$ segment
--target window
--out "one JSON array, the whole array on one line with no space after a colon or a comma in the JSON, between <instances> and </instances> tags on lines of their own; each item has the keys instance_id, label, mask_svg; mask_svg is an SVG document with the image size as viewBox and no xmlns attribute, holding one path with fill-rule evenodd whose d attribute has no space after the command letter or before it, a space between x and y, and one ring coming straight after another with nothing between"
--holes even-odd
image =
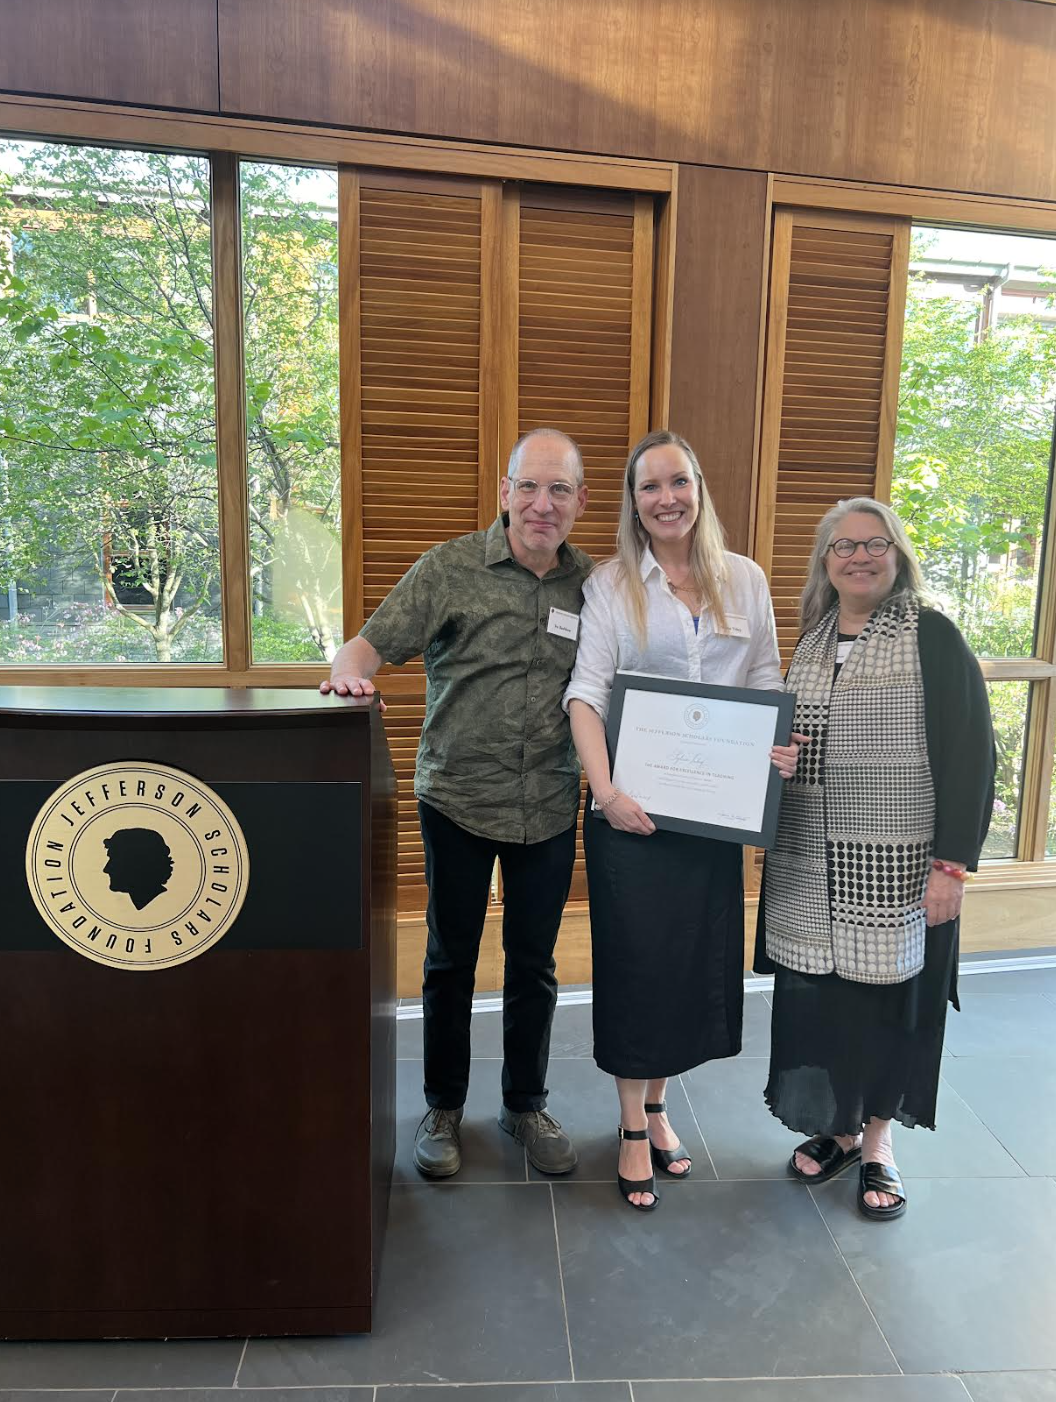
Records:
<instances>
[{"instance_id":1,"label":"window","mask_svg":"<svg viewBox=\"0 0 1056 1402\"><path fill-rule=\"evenodd\" d=\"M1034 688L1026 675L1016 678L1016 662L1026 664L1036 653L1056 392L1056 240L975 231L914 227L911 245L891 498L915 544L928 585L981 659L1003 659L1000 680L991 676L989 687L998 752L997 796L984 856L1009 859L1019 854L1027 727Z\"/></svg>"},{"instance_id":2,"label":"window","mask_svg":"<svg viewBox=\"0 0 1056 1402\"><path fill-rule=\"evenodd\" d=\"M996 758L995 801L988 834L983 848L983 857L987 859L1011 859L1016 856L1017 836L1021 818L1022 785L1030 692L1030 683L1021 680L989 682L988 691L995 736Z\"/></svg>"},{"instance_id":3,"label":"window","mask_svg":"<svg viewBox=\"0 0 1056 1402\"><path fill-rule=\"evenodd\" d=\"M0 633L0 661L31 663L157 663L221 661L217 485L213 367L209 166L204 157L37 142L3 141L0 148L0 589L16 606Z\"/></svg>"},{"instance_id":4,"label":"window","mask_svg":"<svg viewBox=\"0 0 1056 1402\"><path fill-rule=\"evenodd\" d=\"M339 387L337 171L243 162L240 167L252 601L252 656L254 662L329 662L342 640L341 504Z\"/></svg>"}]
</instances>

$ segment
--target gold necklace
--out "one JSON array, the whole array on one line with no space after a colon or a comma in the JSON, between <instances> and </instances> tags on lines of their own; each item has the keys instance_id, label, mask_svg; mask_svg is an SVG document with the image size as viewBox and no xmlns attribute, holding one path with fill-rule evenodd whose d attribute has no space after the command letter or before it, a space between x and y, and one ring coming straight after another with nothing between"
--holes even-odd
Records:
<instances>
[{"instance_id":1,"label":"gold necklace","mask_svg":"<svg viewBox=\"0 0 1056 1402\"><path fill-rule=\"evenodd\" d=\"M683 583L674 585L669 576L664 575L673 594L686 596L692 603L694 609L699 612L701 593L695 583L689 584Z\"/></svg>"}]
</instances>

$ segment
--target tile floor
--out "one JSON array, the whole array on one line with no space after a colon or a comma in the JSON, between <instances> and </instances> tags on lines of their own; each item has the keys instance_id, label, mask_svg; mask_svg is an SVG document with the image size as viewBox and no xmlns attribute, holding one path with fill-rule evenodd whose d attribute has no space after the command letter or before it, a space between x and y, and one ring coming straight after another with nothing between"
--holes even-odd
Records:
<instances>
[{"instance_id":1,"label":"tile floor","mask_svg":"<svg viewBox=\"0 0 1056 1402\"><path fill-rule=\"evenodd\" d=\"M421 1022L399 1022L399 1143L376 1329L370 1338L132 1343L0 1344L0 1402L122 1402L151 1402L162 1389L173 1402L449 1402L451 1385L475 1385L466 1402L877 1402L1056 1402L1056 1118L1043 1110L1056 1102L1056 969L970 975L962 980L963 1013L951 1014L937 1132L902 1132L896 1147L911 1199L906 1217L886 1227L863 1221L855 1210L851 1175L812 1191L788 1179L783 1168L794 1140L763 1107L769 1011L764 992L748 993L743 1056L694 1070L669 1088L672 1119L696 1159L692 1181L665 1185L655 1214L636 1215L622 1205L614 1183L616 1106L611 1084L592 1064L589 1005L561 1005L554 1026L549 1105L578 1141L581 1165L569 1179L549 1181L529 1168L519 1147L495 1127L502 1039L499 1013L479 1013L474 1020L474 1068L464 1134L465 1170L456 1180L435 1184L421 1181L409 1159L420 1108Z\"/></svg>"}]
</instances>

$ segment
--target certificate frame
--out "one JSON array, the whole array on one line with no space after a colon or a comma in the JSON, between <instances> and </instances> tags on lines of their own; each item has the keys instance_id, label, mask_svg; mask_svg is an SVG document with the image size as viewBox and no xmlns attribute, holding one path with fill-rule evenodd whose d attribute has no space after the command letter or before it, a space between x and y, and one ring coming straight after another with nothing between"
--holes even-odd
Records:
<instances>
[{"instance_id":1,"label":"certificate frame","mask_svg":"<svg viewBox=\"0 0 1056 1402\"><path fill-rule=\"evenodd\" d=\"M629 691L658 693L669 696L718 700L748 706L764 706L776 712L773 744L785 745L789 743L796 697L791 692L733 687L646 674L618 672L613 680L606 726L606 734L610 763L614 770L623 719L626 696ZM771 763L759 827L748 830L740 826L729 826L650 811L648 815L657 828L763 848L773 847L776 834L783 780ZM603 814L596 810L595 816L603 819Z\"/></svg>"}]
</instances>

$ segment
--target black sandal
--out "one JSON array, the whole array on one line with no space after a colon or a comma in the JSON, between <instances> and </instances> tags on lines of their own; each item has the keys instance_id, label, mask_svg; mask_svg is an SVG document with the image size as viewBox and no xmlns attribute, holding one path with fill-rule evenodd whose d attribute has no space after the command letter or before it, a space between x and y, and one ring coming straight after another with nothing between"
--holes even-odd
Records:
<instances>
[{"instance_id":1,"label":"black sandal","mask_svg":"<svg viewBox=\"0 0 1056 1402\"><path fill-rule=\"evenodd\" d=\"M835 1138L827 1136L815 1136L797 1147L788 1161L788 1170L798 1181L808 1184L819 1184L829 1180L860 1159L861 1151L860 1143L847 1150L843 1150ZM795 1161L797 1153L819 1164L820 1172L816 1174L807 1174L798 1168Z\"/></svg>"},{"instance_id":2,"label":"black sandal","mask_svg":"<svg viewBox=\"0 0 1056 1402\"><path fill-rule=\"evenodd\" d=\"M654 1166L667 1176L677 1180L690 1177L692 1170L692 1158L680 1141L674 1150L661 1149L650 1142L651 1156ZM647 1114L660 1114L666 1112L666 1100L658 1103L647 1103L644 1107ZM672 1172L670 1165L680 1160L689 1160L690 1167L680 1172Z\"/></svg>"},{"instance_id":3,"label":"black sandal","mask_svg":"<svg viewBox=\"0 0 1056 1402\"><path fill-rule=\"evenodd\" d=\"M617 1172L617 1179L619 1190L629 1206L639 1211L648 1212L653 1210L659 1205L659 1197L656 1191L655 1175L651 1175L649 1179L641 1180L628 1180ZM618 1136L620 1140L647 1140L648 1130L626 1130L621 1124L618 1128ZM653 1201L648 1204L630 1202L630 1195L635 1192L652 1194Z\"/></svg>"},{"instance_id":4,"label":"black sandal","mask_svg":"<svg viewBox=\"0 0 1056 1402\"><path fill-rule=\"evenodd\" d=\"M857 1204L862 1214L872 1220L887 1220L899 1217L905 1212L907 1203L904 1186L898 1171L895 1167L875 1162L864 1162L860 1165ZM873 1206L865 1202L865 1194L869 1191L888 1194L899 1199L894 1205L889 1207Z\"/></svg>"}]
</instances>

